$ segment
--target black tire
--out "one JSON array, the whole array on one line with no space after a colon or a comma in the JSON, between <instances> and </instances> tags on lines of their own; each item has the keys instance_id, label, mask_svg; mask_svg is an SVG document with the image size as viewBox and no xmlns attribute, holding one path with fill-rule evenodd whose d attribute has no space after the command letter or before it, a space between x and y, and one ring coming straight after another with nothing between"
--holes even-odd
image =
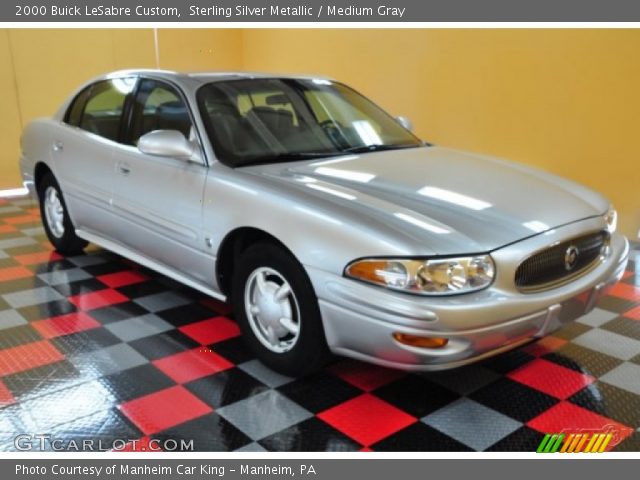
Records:
<instances>
[{"instance_id":1,"label":"black tire","mask_svg":"<svg viewBox=\"0 0 640 480\"><path fill-rule=\"evenodd\" d=\"M59 185L52 173L46 173L37 186L41 218L47 237L50 242L59 253L66 255L72 255L81 253L88 244L88 242L78 237L75 233L75 228L70 218L66 204ZM61 235L54 235L52 228L49 224L47 215L45 211L45 196L50 189L55 189L63 210L62 214L63 218L62 223L64 230Z\"/></svg>"},{"instance_id":2,"label":"black tire","mask_svg":"<svg viewBox=\"0 0 640 480\"><path fill-rule=\"evenodd\" d=\"M303 267L292 255L276 245L265 243L260 243L249 248L241 254L237 260L232 279L232 300L235 316L243 335L244 341L257 358L269 367L278 372L290 376L299 377L315 372L326 363L330 355L325 338L318 301L310 281ZM295 342L288 351L279 353L269 349L260 341L250 324L249 315L245 306L245 287L252 273L262 267L273 269L287 281L291 288L293 297L288 297L288 303L297 300L299 333Z\"/></svg>"}]
</instances>

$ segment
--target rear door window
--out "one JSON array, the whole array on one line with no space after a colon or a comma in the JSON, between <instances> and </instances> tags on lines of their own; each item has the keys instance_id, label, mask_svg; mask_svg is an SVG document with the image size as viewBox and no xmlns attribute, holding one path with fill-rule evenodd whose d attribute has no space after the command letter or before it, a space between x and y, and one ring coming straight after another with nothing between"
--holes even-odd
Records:
<instances>
[{"instance_id":1,"label":"rear door window","mask_svg":"<svg viewBox=\"0 0 640 480\"><path fill-rule=\"evenodd\" d=\"M78 125L82 129L113 141L119 140L125 103L128 96L132 91L135 85L135 78L118 78L99 82L92 86L86 100ZM73 106L71 116L74 116Z\"/></svg>"}]
</instances>

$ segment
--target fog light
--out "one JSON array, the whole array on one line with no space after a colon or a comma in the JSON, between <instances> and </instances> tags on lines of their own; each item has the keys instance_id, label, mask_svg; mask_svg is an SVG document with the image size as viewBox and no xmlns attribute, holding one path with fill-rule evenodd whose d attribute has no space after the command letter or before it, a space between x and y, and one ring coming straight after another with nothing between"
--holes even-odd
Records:
<instances>
[{"instance_id":1,"label":"fog light","mask_svg":"<svg viewBox=\"0 0 640 480\"><path fill-rule=\"evenodd\" d=\"M393 333L393 338L397 341L403 344L415 347L424 348L431 348L433 349L445 347L448 343L449 340L447 338L425 337L407 334L396 332Z\"/></svg>"}]
</instances>

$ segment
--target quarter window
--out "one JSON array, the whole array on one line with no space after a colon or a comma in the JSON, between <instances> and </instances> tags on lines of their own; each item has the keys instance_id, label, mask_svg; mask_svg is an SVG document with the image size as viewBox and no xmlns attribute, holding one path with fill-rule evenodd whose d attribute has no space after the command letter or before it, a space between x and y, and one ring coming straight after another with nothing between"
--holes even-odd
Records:
<instances>
[{"instance_id":1,"label":"quarter window","mask_svg":"<svg viewBox=\"0 0 640 480\"><path fill-rule=\"evenodd\" d=\"M89 96L91 91L91 85L79 93L74 99L71 105L67 111L65 118L65 122L71 125L75 126L79 126L81 121L83 110L84 112L84 107Z\"/></svg>"},{"instance_id":2,"label":"quarter window","mask_svg":"<svg viewBox=\"0 0 640 480\"><path fill-rule=\"evenodd\" d=\"M135 78L118 78L110 80L102 81L97 83L92 86L82 113L80 117L78 126L82 129L113 141L118 141L126 98L131 92L135 84ZM73 107L71 115L73 117Z\"/></svg>"}]
</instances>

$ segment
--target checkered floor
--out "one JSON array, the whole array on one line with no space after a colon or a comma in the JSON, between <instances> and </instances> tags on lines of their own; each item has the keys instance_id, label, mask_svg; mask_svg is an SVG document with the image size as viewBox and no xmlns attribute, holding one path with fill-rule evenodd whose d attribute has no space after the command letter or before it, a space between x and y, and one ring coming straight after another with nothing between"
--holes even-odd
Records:
<instances>
[{"instance_id":1,"label":"checkered floor","mask_svg":"<svg viewBox=\"0 0 640 480\"><path fill-rule=\"evenodd\" d=\"M640 451L640 275L632 261L623 280L588 316L536 343L470 367L433 374L409 374L338 358L320 374L299 381L274 373L257 362L242 345L236 326L229 317L229 307L106 251L91 247L86 255L65 258L52 251L41 228L36 205L28 199L0 200L0 450L15 451L14 439L17 434L45 434L58 441L58 446L89 439L110 446L116 440L134 440L126 448L142 450L155 438L154 446L172 448L183 439L200 451L361 451L458 451L469 450L534 451L546 431L615 428L618 433L612 444L616 451ZM640 261L640 249L631 258ZM48 439L44 448L53 448Z\"/></svg>"}]
</instances>

